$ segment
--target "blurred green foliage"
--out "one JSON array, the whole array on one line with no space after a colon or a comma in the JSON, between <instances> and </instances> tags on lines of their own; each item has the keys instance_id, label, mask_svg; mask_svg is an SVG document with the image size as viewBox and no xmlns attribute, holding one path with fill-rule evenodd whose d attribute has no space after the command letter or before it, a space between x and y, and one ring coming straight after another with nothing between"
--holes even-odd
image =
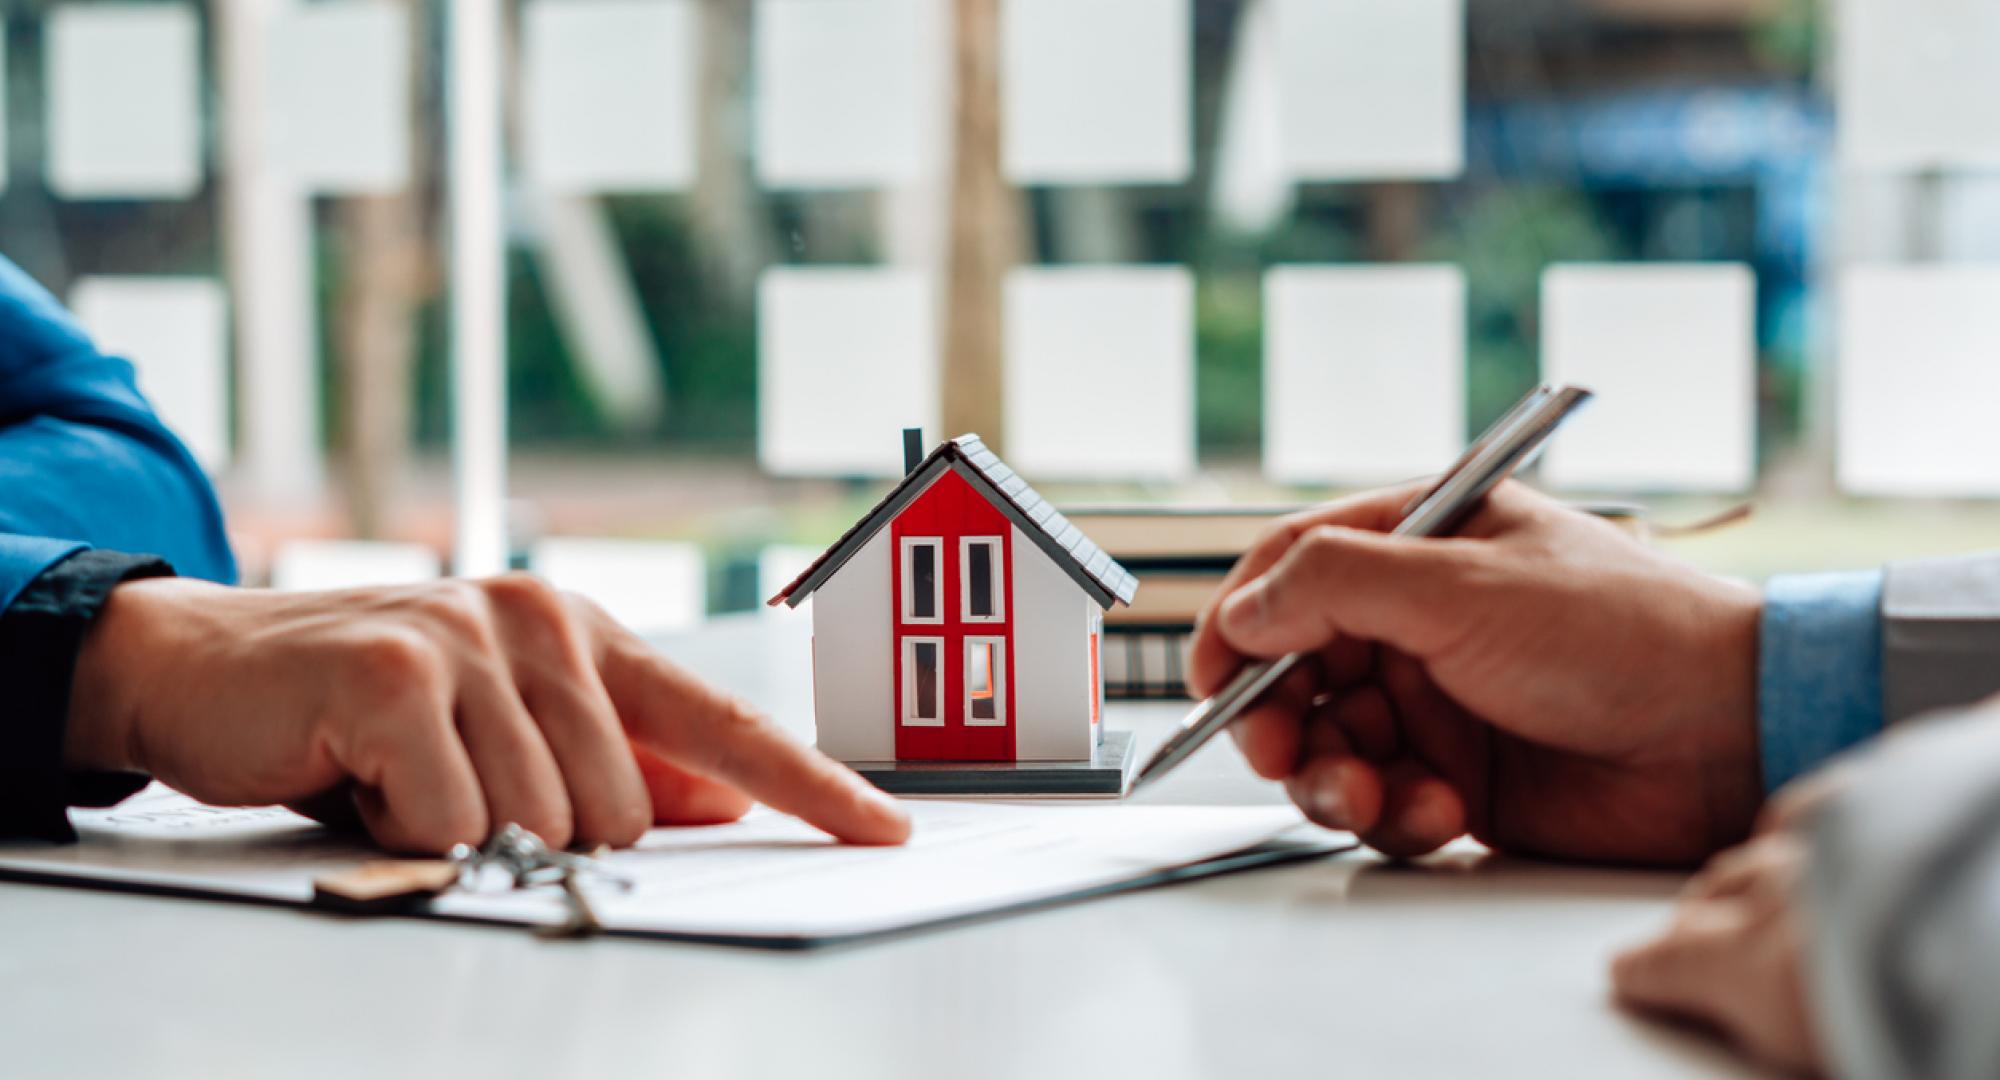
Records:
<instances>
[{"instance_id":1,"label":"blurred green foliage","mask_svg":"<svg viewBox=\"0 0 2000 1080\"><path fill-rule=\"evenodd\" d=\"M1323 262L1353 259L1356 247L1353 224L1336 216L1307 213L1258 234L1218 227L1193 242L1195 250L1190 262L1196 281L1196 394L1198 450L1202 459L1210 463L1254 460L1261 450L1262 426L1263 274L1270 266L1290 262Z\"/></svg>"},{"instance_id":2,"label":"blurred green foliage","mask_svg":"<svg viewBox=\"0 0 2000 1080\"><path fill-rule=\"evenodd\" d=\"M1423 258L1462 265L1468 282L1468 433L1482 430L1536 384L1538 375L1539 291L1542 272L1551 262L1604 260L1620 257L1611 234L1580 192L1543 187L1495 187L1476 192L1438 217L1438 227L1424 244Z\"/></svg>"},{"instance_id":3,"label":"blurred green foliage","mask_svg":"<svg viewBox=\"0 0 2000 1080\"><path fill-rule=\"evenodd\" d=\"M735 296L704 267L683 200L637 196L607 200L607 209L619 237L663 365L668 407L660 434L665 441L681 447L748 452L756 443L756 336L753 306L747 297Z\"/></svg>"},{"instance_id":4,"label":"blurred green foliage","mask_svg":"<svg viewBox=\"0 0 2000 1080\"><path fill-rule=\"evenodd\" d=\"M1819 0L1778 0L1754 17L1747 40L1757 54L1772 70L1803 75L1812 71L1817 55L1823 27L1821 9L1827 6Z\"/></svg>"},{"instance_id":5,"label":"blurred green foliage","mask_svg":"<svg viewBox=\"0 0 2000 1080\"><path fill-rule=\"evenodd\" d=\"M1257 454L1261 438L1261 372L1262 334L1261 290L1255 276L1224 274L1198 280L1196 296L1196 358L1197 446L1204 459L1248 459Z\"/></svg>"},{"instance_id":6,"label":"blurred green foliage","mask_svg":"<svg viewBox=\"0 0 2000 1080\"><path fill-rule=\"evenodd\" d=\"M508 253L507 326L509 362L507 366L508 424L510 440L547 443L581 441L599 437L607 431L604 414L580 376L579 367L553 316L549 297L541 279L541 263L517 247Z\"/></svg>"}]
</instances>

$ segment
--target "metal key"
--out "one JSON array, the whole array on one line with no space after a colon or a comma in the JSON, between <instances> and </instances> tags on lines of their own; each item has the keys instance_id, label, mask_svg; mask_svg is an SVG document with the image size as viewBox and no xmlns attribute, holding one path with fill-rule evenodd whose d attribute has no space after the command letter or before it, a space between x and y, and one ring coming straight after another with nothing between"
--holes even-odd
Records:
<instances>
[{"instance_id":1,"label":"metal key","mask_svg":"<svg viewBox=\"0 0 2000 1080\"><path fill-rule=\"evenodd\" d=\"M560 924L537 926L536 935L548 939L571 939L589 937L601 932L604 927L581 885L576 870L567 870L561 878L560 883L568 913L567 918Z\"/></svg>"},{"instance_id":2,"label":"metal key","mask_svg":"<svg viewBox=\"0 0 2000 1080\"><path fill-rule=\"evenodd\" d=\"M578 854L551 849L536 834L510 822L495 832L483 846L458 845L450 855L460 869L461 885L469 885L484 869L497 868L506 875L512 888L520 889L553 884L561 889L569 916L561 923L536 929L539 936L555 938L586 937L601 931L603 926L583 887L582 880L587 875L625 890L631 888L631 880L609 869L598 854Z\"/></svg>"}]
</instances>

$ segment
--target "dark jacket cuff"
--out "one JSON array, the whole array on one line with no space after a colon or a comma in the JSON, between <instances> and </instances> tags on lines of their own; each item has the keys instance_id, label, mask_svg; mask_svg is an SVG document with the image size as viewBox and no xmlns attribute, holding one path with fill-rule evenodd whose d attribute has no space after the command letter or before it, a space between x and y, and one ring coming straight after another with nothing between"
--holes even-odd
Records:
<instances>
[{"instance_id":1,"label":"dark jacket cuff","mask_svg":"<svg viewBox=\"0 0 2000 1080\"><path fill-rule=\"evenodd\" d=\"M157 557L86 549L56 563L31 582L0 615L0 685L11 699L0 714L0 838L34 838L68 843L76 838L65 811L71 805L106 807L144 788L148 778L134 774L72 771L64 763L66 728L75 666L86 635L115 587L129 580L173 575L172 567Z\"/></svg>"}]
</instances>

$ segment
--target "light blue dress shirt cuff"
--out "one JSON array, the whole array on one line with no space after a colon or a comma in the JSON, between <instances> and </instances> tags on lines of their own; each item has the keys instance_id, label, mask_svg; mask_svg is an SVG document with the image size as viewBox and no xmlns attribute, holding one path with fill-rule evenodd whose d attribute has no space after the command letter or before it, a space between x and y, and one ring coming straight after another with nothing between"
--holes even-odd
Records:
<instances>
[{"instance_id":1,"label":"light blue dress shirt cuff","mask_svg":"<svg viewBox=\"0 0 2000 1080\"><path fill-rule=\"evenodd\" d=\"M1767 583L1761 632L1759 682L1759 716L1762 768L1766 791L1771 793L1843 750L1876 735L1883 728L1881 604L1884 578L1880 571L1778 577Z\"/></svg>"}]
</instances>

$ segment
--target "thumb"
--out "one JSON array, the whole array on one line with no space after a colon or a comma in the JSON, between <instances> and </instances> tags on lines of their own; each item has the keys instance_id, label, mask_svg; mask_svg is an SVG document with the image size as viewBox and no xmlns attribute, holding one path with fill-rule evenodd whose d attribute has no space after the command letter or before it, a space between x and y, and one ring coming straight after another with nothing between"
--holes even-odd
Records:
<instances>
[{"instance_id":1,"label":"thumb","mask_svg":"<svg viewBox=\"0 0 2000 1080\"><path fill-rule=\"evenodd\" d=\"M1746 926L1740 904L1733 901L1704 901L1679 908L1673 926L1657 940L1624 951L1614 958L1611 974L1615 998L1629 1008L1690 1015L1718 1024L1724 1019L1721 1000L1730 986L1745 945Z\"/></svg>"},{"instance_id":2,"label":"thumb","mask_svg":"<svg viewBox=\"0 0 2000 1080\"><path fill-rule=\"evenodd\" d=\"M1316 650L1344 636L1385 643L1419 659L1435 656L1448 644L1464 602L1463 588L1478 542L1400 537L1328 525L1306 533L1267 571L1238 590L1221 606L1218 627L1226 643L1243 655L1266 657Z\"/></svg>"}]
</instances>

